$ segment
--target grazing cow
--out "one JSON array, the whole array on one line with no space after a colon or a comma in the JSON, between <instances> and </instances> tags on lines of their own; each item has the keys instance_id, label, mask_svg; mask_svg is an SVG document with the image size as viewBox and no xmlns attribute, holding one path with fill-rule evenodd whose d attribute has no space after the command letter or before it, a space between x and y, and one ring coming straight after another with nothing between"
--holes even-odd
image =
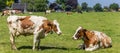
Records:
<instances>
[{"instance_id":1,"label":"grazing cow","mask_svg":"<svg viewBox=\"0 0 120 53\"><path fill-rule=\"evenodd\" d=\"M32 49L34 50L36 46L36 44L38 44L38 48L36 49L39 49L40 39L44 38L48 33L53 32L57 33L59 35L62 33L59 27L59 23L56 21L58 20L50 21L46 18L41 16L21 16L11 15L13 16L9 16L7 19L8 25L10 32L10 38L11 44L11 48L17 50L17 49L15 45L15 36L24 35L26 36L27 35L33 34L34 35L33 42L33 48Z\"/></svg>"},{"instance_id":2,"label":"grazing cow","mask_svg":"<svg viewBox=\"0 0 120 53\"><path fill-rule=\"evenodd\" d=\"M4 10L1 15L2 16L10 15L14 14L18 14L23 13L19 10Z\"/></svg>"},{"instance_id":3,"label":"grazing cow","mask_svg":"<svg viewBox=\"0 0 120 53\"><path fill-rule=\"evenodd\" d=\"M67 15L72 15L72 12L66 12Z\"/></svg>"},{"instance_id":4,"label":"grazing cow","mask_svg":"<svg viewBox=\"0 0 120 53\"><path fill-rule=\"evenodd\" d=\"M91 31L84 29L81 27L79 27L76 31L74 35L73 34L73 39L81 39L85 42L79 46L81 47L79 48L84 49L87 51L91 51L95 50L99 48L107 48L112 47L112 43L111 38L106 35L105 33L97 31Z\"/></svg>"},{"instance_id":5,"label":"grazing cow","mask_svg":"<svg viewBox=\"0 0 120 53\"><path fill-rule=\"evenodd\" d=\"M45 14L50 14L51 12L51 10L47 10L46 9Z\"/></svg>"}]
</instances>

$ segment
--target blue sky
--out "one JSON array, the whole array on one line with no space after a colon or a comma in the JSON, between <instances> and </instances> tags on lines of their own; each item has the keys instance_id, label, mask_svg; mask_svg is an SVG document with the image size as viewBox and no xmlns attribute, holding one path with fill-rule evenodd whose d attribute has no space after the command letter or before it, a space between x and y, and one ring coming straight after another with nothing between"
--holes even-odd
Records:
<instances>
[{"instance_id":1,"label":"blue sky","mask_svg":"<svg viewBox=\"0 0 120 53\"><path fill-rule=\"evenodd\" d=\"M87 3L89 7L93 7L96 3L99 3L103 6L108 6L113 3L115 3L119 4L120 7L120 0L78 0L79 5L80 4L84 2L86 2ZM52 3L56 0L48 0Z\"/></svg>"}]
</instances>

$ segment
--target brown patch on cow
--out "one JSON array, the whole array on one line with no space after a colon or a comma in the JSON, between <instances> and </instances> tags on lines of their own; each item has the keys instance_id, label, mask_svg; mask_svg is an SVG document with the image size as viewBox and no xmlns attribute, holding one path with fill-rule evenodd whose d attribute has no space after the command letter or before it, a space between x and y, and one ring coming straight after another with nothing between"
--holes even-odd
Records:
<instances>
[{"instance_id":1,"label":"brown patch on cow","mask_svg":"<svg viewBox=\"0 0 120 53\"><path fill-rule=\"evenodd\" d=\"M9 21L8 24L12 24L12 21Z\"/></svg>"},{"instance_id":2,"label":"brown patch on cow","mask_svg":"<svg viewBox=\"0 0 120 53\"><path fill-rule=\"evenodd\" d=\"M98 44L98 40L96 34L95 36L94 32L88 31L86 31L84 37L89 38L84 40L84 41L86 45L86 47L89 47L90 43L91 44L95 45Z\"/></svg>"},{"instance_id":3,"label":"brown patch on cow","mask_svg":"<svg viewBox=\"0 0 120 53\"><path fill-rule=\"evenodd\" d=\"M6 23L10 26L11 26L12 22L13 21L10 21Z\"/></svg>"},{"instance_id":4,"label":"brown patch on cow","mask_svg":"<svg viewBox=\"0 0 120 53\"><path fill-rule=\"evenodd\" d=\"M45 31L45 33L49 33L52 29L53 23L51 21L47 20L43 20L44 24L43 22L42 27Z\"/></svg>"},{"instance_id":5,"label":"brown patch on cow","mask_svg":"<svg viewBox=\"0 0 120 53\"><path fill-rule=\"evenodd\" d=\"M15 10L15 14L19 14L23 12L19 10Z\"/></svg>"},{"instance_id":6,"label":"brown patch on cow","mask_svg":"<svg viewBox=\"0 0 120 53\"><path fill-rule=\"evenodd\" d=\"M45 33L53 32L52 31L52 30L56 32L57 30L58 32L57 27L57 26L52 23L54 22L47 20L43 20L43 22L42 26L39 27L39 31L42 27L45 31Z\"/></svg>"},{"instance_id":7,"label":"brown patch on cow","mask_svg":"<svg viewBox=\"0 0 120 53\"><path fill-rule=\"evenodd\" d=\"M58 30L56 25L53 25L52 27L55 32L59 31Z\"/></svg>"},{"instance_id":8,"label":"brown patch on cow","mask_svg":"<svg viewBox=\"0 0 120 53\"><path fill-rule=\"evenodd\" d=\"M72 12L66 12L67 15L72 15Z\"/></svg>"},{"instance_id":9,"label":"brown patch on cow","mask_svg":"<svg viewBox=\"0 0 120 53\"><path fill-rule=\"evenodd\" d=\"M30 20L29 21L30 16L26 16L24 19L20 19L21 23L21 27L24 29L26 29L32 26L33 26L34 23Z\"/></svg>"},{"instance_id":10,"label":"brown patch on cow","mask_svg":"<svg viewBox=\"0 0 120 53\"><path fill-rule=\"evenodd\" d=\"M88 31L87 32L86 30L85 35L89 40L91 39L95 36L94 32Z\"/></svg>"},{"instance_id":11,"label":"brown patch on cow","mask_svg":"<svg viewBox=\"0 0 120 53\"><path fill-rule=\"evenodd\" d=\"M53 30L52 29L53 23L51 21L47 20L43 20L43 24L39 27L39 31L42 27L45 31L45 33L48 33Z\"/></svg>"},{"instance_id":12,"label":"brown patch on cow","mask_svg":"<svg viewBox=\"0 0 120 53\"><path fill-rule=\"evenodd\" d=\"M2 10L2 15L0 16L6 15L10 15L11 11L10 13L9 10L4 10L3 12Z\"/></svg>"}]
</instances>

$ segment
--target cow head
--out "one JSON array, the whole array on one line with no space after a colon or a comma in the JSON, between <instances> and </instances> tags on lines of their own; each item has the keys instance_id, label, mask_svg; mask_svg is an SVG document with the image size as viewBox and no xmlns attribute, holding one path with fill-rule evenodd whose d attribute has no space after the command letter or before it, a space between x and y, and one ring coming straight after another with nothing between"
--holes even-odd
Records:
<instances>
[{"instance_id":1,"label":"cow head","mask_svg":"<svg viewBox=\"0 0 120 53\"><path fill-rule=\"evenodd\" d=\"M59 24L56 19L55 21L54 19L53 23L52 30L59 35L62 33L60 29Z\"/></svg>"},{"instance_id":2,"label":"cow head","mask_svg":"<svg viewBox=\"0 0 120 53\"><path fill-rule=\"evenodd\" d=\"M52 22L48 20L44 20L43 22L44 22L43 26L42 26L45 31L45 35L46 34L50 32L53 33L54 32L58 34L59 35L62 33L59 26L59 23L55 20Z\"/></svg>"},{"instance_id":3,"label":"cow head","mask_svg":"<svg viewBox=\"0 0 120 53\"><path fill-rule=\"evenodd\" d=\"M78 28L73 36L73 39L77 40L75 39L79 39L83 38L83 37L85 34L86 29L81 28L83 27L78 27Z\"/></svg>"}]
</instances>

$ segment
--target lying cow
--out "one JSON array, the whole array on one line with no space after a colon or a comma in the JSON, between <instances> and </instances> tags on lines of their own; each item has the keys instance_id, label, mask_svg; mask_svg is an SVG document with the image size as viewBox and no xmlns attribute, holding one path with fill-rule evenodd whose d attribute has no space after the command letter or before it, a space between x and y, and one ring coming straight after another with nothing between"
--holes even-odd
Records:
<instances>
[{"instance_id":1,"label":"lying cow","mask_svg":"<svg viewBox=\"0 0 120 53\"><path fill-rule=\"evenodd\" d=\"M40 39L44 38L48 33L53 32L57 33L59 36L61 33L61 31L59 27L59 23L55 20L54 21L50 21L46 18L41 16L21 16L11 15L13 16L9 16L7 19L8 25L10 32L10 38L11 44L11 48L17 50L17 49L15 45L15 36L24 35L26 36L27 35L33 34L34 35L33 42L33 48L32 49L34 50L36 46L37 43L39 45L37 46L39 50Z\"/></svg>"},{"instance_id":2,"label":"lying cow","mask_svg":"<svg viewBox=\"0 0 120 53\"><path fill-rule=\"evenodd\" d=\"M81 47L79 48L84 49L87 51L91 51L95 50L99 48L107 48L112 47L112 43L111 38L106 35L105 33L97 31L91 31L84 29L81 27L79 27L76 31L74 35L73 34L73 39L81 39L85 42L79 46Z\"/></svg>"},{"instance_id":3,"label":"lying cow","mask_svg":"<svg viewBox=\"0 0 120 53\"><path fill-rule=\"evenodd\" d=\"M10 15L15 14L19 14L23 12L19 10L6 10L2 11L1 17L2 16Z\"/></svg>"}]
</instances>

